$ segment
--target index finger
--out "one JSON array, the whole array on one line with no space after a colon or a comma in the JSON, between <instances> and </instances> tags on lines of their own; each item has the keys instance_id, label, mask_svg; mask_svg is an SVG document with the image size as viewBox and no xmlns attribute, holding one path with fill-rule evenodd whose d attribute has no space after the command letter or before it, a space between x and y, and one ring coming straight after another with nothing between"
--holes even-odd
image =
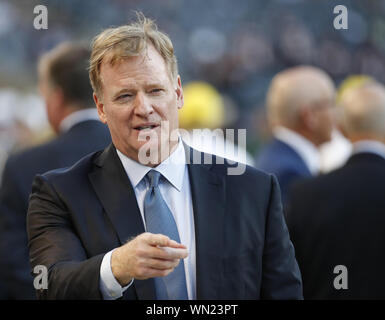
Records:
<instances>
[{"instance_id":1,"label":"index finger","mask_svg":"<svg viewBox=\"0 0 385 320\"><path fill-rule=\"evenodd\" d=\"M168 236L162 234L158 234L146 233L146 235L145 239L148 244L152 246L168 246L171 240L170 239Z\"/></svg>"},{"instance_id":2,"label":"index finger","mask_svg":"<svg viewBox=\"0 0 385 320\"><path fill-rule=\"evenodd\" d=\"M164 247L157 247L167 255L167 259L173 260L176 259L183 259L187 257L188 255L188 250L184 248L180 248Z\"/></svg>"}]
</instances>

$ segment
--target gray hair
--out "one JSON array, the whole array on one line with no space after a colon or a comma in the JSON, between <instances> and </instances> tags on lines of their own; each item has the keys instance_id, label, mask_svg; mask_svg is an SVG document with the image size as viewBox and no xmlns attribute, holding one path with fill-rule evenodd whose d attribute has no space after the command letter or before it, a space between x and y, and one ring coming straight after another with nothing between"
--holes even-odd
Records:
<instances>
[{"instance_id":1,"label":"gray hair","mask_svg":"<svg viewBox=\"0 0 385 320\"><path fill-rule=\"evenodd\" d=\"M385 87L381 84L377 82L373 82L364 86L353 89L347 93L347 95L341 103L342 111L342 123L348 134L373 134L385 137Z\"/></svg>"}]
</instances>

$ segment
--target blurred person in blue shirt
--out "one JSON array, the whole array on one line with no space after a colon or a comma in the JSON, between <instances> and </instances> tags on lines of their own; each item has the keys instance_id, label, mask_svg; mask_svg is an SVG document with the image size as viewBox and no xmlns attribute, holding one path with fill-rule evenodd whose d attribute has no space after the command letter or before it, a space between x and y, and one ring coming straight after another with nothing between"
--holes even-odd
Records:
<instances>
[{"instance_id":1,"label":"blurred person in blue shirt","mask_svg":"<svg viewBox=\"0 0 385 320\"><path fill-rule=\"evenodd\" d=\"M309 66L298 66L283 71L277 74L273 79L267 94L267 110L270 126L273 132L273 139L258 155L256 161L256 168L276 175L280 185L283 200L285 204L290 185L297 179L317 175L320 169L320 161L318 147L331 139L331 135L334 123L333 110L335 95L334 85L330 77L323 71L317 68Z\"/></svg>"}]
</instances>

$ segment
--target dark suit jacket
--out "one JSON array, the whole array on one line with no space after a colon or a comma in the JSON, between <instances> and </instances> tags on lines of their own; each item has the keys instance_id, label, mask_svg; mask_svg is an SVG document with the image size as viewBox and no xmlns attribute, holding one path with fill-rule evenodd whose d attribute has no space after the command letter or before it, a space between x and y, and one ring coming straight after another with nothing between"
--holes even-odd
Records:
<instances>
[{"instance_id":1,"label":"dark suit jacket","mask_svg":"<svg viewBox=\"0 0 385 320\"><path fill-rule=\"evenodd\" d=\"M198 299L294 299L303 297L300 275L283 216L278 186L275 178L249 167L243 175L231 176L226 174L228 165L188 164L188 170L191 184L196 240L196 287ZM145 231L133 188L116 153L116 149L112 145L103 152L95 153L84 158L71 168L53 171L37 177L34 182L27 218L31 265L46 265L49 269L48 289L40 293L41 298L60 299L100 299L99 282L100 264L105 253L123 244L129 239ZM124 294L124 299L155 299L153 279L135 281Z\"/></svg>"},{"instance_id":2,"label":"dark suit jacket","mask_svg":"<svg viewBox=\"0 0 385 320\"><path fill-rule=\"evenodd\" d=\"M282 200L285 204L287 201L287 194L290 187L293 182L300 178L311 177L312 175L304 161L292 147L278 139L274 138L261 152L256 159L256 168L266 172L275 174L278 180L280 187L282 196Z\"/></svg>"},{"instance_id":3,"label":"dark suit jacket","mask_svg":"<svg viewBox=\"0 0 385 320\"><path fill-rule=\"evenodd\" d=\"M2 185L0 191L0 279L2 276L6 289L6 295L2 298L9 299L31 299L36 297L35 291L32 284L33 280L30 271L27 243L26 222L26 215L28 207L28 199L31 189L34 176L53 169L71 165L87 154L105 148L111 141L108 129L104 124L95 120L89 120L77 124L51 142L38 146L17 154L10 156L6 164L3 174Z\"/></svg>"},{"instance_id":4,"label":"dark suit jacket","mask_svg":"<svg viewBox=\"0 0 385 320\"><path fill-rule=\"evenodd\" d=\"M351 156L345 166L329 174L296 184L291 195L287 213L287 221L293 243L296 250L296 254L303 278L305 299L348 299L385 298L384 286L385 282L385 193L384 189L385 173L385 159L371 153L362 153ZM333 281L339 275L333 273L334 267L338 265L345 265L348 270L348 290L334 290Z\"/></svg>"}]
</instances>

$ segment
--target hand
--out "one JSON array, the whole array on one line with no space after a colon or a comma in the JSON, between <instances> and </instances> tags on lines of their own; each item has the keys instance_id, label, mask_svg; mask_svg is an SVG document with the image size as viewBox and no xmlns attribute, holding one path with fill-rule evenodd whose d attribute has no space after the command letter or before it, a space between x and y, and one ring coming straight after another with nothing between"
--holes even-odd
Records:
<instances>
[{"instance_id":1,"label":"hand","mask_svg":"<svg viewBox=\"0 0 385 320\"><path fill-rule=\"evenodd\" d=\"M162 234L154 234L146 232L141 234L132 240L114 250L111 257L111 269L113 274L121 286L127 285L133 278L141 280L156 277L162 277L167 275L173 271L180 261L188 256L187 248L183 245ZM170 250L166 247L175 248Z\"/></svg>"}]
</instances>

